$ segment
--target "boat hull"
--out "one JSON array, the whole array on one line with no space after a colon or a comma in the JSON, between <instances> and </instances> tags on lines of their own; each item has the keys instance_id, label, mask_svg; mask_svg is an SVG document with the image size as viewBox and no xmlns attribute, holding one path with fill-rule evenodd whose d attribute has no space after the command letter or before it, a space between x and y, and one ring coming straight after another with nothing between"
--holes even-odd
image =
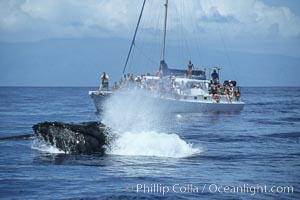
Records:
<instances>
[{"instance_id":1,"label":"boat hull","mask_svg":"<svg viewBox=\"0 0 300 200\"><path fill-rule=\"evenodd\" d=\"M96 91L89 91L89 94L93 101L97 110L97 112L101 112L102 111L104 102L114 93L107 91L102 92Z\"/></svg>"},{"instance_id":2,"label":"boat hull","mask_svg":"<svg viewBox=\"0 0 300 200\"><path fill-rule=\"evenodd\" d=\"M225 102L220 102L218 103L207 100L208 101L189 101L179 100L165 99L161 98L163 99L158 99L158 103L163 106L164 109L169 112L182 113L189 113L210 112L238 112L242 111L245 104L242 102L235 102L231 103Z\"/></svg>"},{"instance_id":3,"label":"boat hull","mask_svg":"<svg viewBox=\"0 0 300 200\"><path fill-rule=\"evenodd\" d=\"M183 113L190 113L213 112L239 112L243 110L245 103L243 102L233 102L229 103L226 101L222 101L218 103L211 100L202 100L204 101L196 100L191 100L166 98L161 97L145 96L147 100L151 99L151 104L161 107L162 112ZM104 102L109 99L109 97L115 93L111 92L94 92L90 91L89 94L93 100L95 105L98 112L102 112Z\"/></svg>"}]
</instances>

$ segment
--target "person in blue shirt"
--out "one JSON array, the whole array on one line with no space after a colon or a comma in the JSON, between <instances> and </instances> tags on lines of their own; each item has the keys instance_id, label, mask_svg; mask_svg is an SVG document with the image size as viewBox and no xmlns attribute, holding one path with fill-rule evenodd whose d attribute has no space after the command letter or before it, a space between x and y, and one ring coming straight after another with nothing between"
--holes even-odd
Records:
<instances>
[{"instance_id":1,"label":"person in blue shirt","mask_svg":"<svg viewBox=\"0 0 300 200\"><path fill-rule=\"evenodd\" d=\"M212 75L211 73L211 78L213 82L213 83L217 84L219 81L219 76L217 72L216 73L216 69L214 69Z\"/></svg>"}]
</instances>

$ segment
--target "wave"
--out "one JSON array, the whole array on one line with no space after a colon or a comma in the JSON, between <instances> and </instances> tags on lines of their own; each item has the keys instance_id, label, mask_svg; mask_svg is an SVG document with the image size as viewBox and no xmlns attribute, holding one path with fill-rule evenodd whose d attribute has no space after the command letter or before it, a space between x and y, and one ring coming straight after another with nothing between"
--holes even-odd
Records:
<instances>
[{"instance_id":1,"label":"wave","mask_svg":"<svg viewBox=\"0 0 300 200\"><path fill-rule=\"evenodd\" d=\"M290 116L292 117L280 118L280 120L288 122L300 122L300 117L296 117Z\"/></svg>"},{"instance_id":2,"label":"wave","mask_svg":"<svg viewBox=\"0 0 300 200\"><path fill-rule=\"evenodd\" d=\"M244 142L255 141L259 139L258 137L254 136L241 136L229 137L231 136L223 137L217 136L214 138L208 139L209 142L216 142L225 143L240 142Z\"/></svg>"},{"instance_id":3,"label":"wave","mask_svg":"<svg viewBox=\"0 0 300 200\"><path fill-rule=\"evenodd\" d=\"M289 132L285 133L276 133L264 135L264 136L268 137L283 138L292 139L296 138L300 138L300 132Z\"/></svg>"}]
</instances>

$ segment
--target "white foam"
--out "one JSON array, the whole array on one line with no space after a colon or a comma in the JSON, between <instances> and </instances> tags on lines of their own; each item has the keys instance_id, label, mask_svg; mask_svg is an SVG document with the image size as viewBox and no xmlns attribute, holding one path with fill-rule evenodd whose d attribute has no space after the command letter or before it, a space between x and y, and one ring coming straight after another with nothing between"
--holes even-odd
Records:
<instances>
[{"instance_id":1,"label":"white foam","mask_svg":"<svg viewBox=\"0 0 300 200\"><path fill-rule=\"evenodd\" d=\"M64 154L68 152L65 152L53 146L35 138L32 142L31 148L35 150L42 151L40 152L45 152L53 154Z\"/></svg>"},{"instance_id":2,"label":"white foam","mask_svg":"<svg viewBox=\"0 0 300 200\"><path fill-rule=\"evenodd\" d=\"M109 154L120 155L150 156L180 158L189 157L202 152L201 148L194 148L192 144L188 143L183 140L176 134L158 133L154 131L149 132L138 132L140 133L127 132L120 134L118 138L111 144L110 148L107 153Z\"/></svg>"}]
</instances>

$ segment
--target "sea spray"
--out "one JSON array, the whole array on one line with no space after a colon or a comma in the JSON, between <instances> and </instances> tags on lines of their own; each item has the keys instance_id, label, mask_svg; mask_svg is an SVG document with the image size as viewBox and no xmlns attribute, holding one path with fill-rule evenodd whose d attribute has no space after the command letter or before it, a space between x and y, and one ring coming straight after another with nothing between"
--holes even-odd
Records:
<instances>
[{"instance_id":1,"label":"sea spray","mask_svg":"<svg viewBox=\"0 0 300 200\"><path fill-rule=\"evenodd\" d=\"M32 149L37 150L43 152L54 154L65 154L69 152L65 152L59 149L54 146L43 141L38 139L36 136L32 141L31 147Z\"/></svg>"},{"instance_id":2,"label":"sea spray","mask_svg":"<svg viewBox=\"0 0 300 200\"><path fill-rule=\"evenodd\" d=\"M119 137L111 144L110 148L107 153L110 154L120 155L143 156L173 157L176 158L188 157L201 152L201 149L197 148L193 148L191 144L188 143L183 140L176 134L159 133L154 131L146 132L143 131L139 132L125 132L119 135Z\"/></svg>"},{"instance_id":3,"label":"sea spray","mask_svg":"<svg viewBox=\"0 0 300 200\"><path fill-rule=\"evenodd\" d=\"M125 93L116 93L106 100L106 101L103 105L103 123L112 128L120 132L142 130L159 130L165 118L162 111L163 108L159 105L155 98L151 98L147 97L145 93L139 90L136 90L131 92Z\"/></svg>"},{"instance_id":4,"label":"sea spray","mask_svg":"<svg viewBox=\"0 0 300 200\"><path fill-rule=\"evenodd\" d=\"M166 133L168 125L172 127L172 121L166 112L166 108L162 107L157 98L148 97L144 92L136 90L129 93L115 93L103 103L103 117L102 122L111 128L115 135L114 140L107 149L108 154L124 155L147 156L169 157L173 157L177 158L182 157L188 157L201 152L201 148L194 148L192 144L190 144L183 140L176 134L170 134Z\"/></svg>"}]
</instances>

